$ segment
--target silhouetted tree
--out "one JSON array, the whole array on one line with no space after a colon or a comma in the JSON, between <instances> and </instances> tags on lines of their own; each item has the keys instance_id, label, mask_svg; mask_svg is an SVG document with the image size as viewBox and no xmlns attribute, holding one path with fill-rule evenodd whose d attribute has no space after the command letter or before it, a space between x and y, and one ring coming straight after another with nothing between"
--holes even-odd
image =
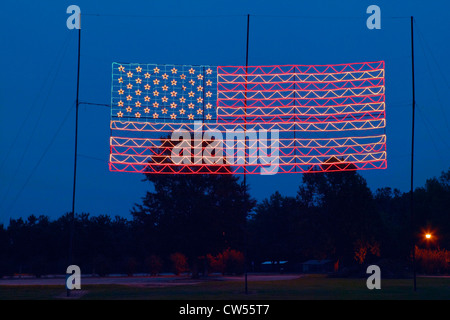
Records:
<instances>
[{"instance_id":1,"label":"silhouetted tree","mask_svg":"<svg viewBox=\"0 0 450 320\"><path fill-rule=\"evenodd\" d=\"M286 260L292 261L301 259L301 248L302 248L300 227L302 216L296 199L292 197L283 197L279 192L275 192L269 199L266 199L256 206L255 211L249 223L251 250L253 259L259 262L267 260L275 261Z\"/></svg>"},{"instance_id":2,"label":"silhouetted tree","mask_svg":"<svg viewBox=\"0 0 450 320\"><path fill-rule=\"evenodd\" d=\"M250 258L256 261L286 259L292 261L301 261L305 259L330 257L338 259L345 265L371 262L370 258L385 258L407 260L411 252L410 236L414 234L418 250L423 250L425 246L422 232L428 228L434 235L433 250L440 252L450 247L450 169L436 178L427 179L425 186L415 189L415 225L411 230L410 209L410 195L388 187L379 189L372 195L364 179L355 171L304 174L296 198L282 196L277 192L257 206L249 221L248 236ZM86 213L75 214L74 263L79 265L84 273L92 272L97 274L147 272L151 270L168 270L170 266L170 254L180 252L187 256L188 263L195 274L198 269L197 258L217 257L224 252L236 250L244 252L244 227L248 214L256 204L237 177L230 175L199 175L147 174L145 179L153 184L154 190L147 193L142 202L134 206L132 221L119 217L112 218L106 215L92 216ZM46 216L11 219L7 228L0 224L0 276L16 273L31 273L38 276L48 273L64 273L67 267L70 213L52 221ZM420 270L435 270L427 265L422 265ZM150 269L148 256L155 262Z\"/></svg>"},{"instance_id":3,"label":"silhouetted tree","mask_svg":"<svg viewBox=\"0 0 450 320\"><path fill-rule=\"evenodd\" d=\"M328 249L327 255L339 259L341 264L352 264L355 252L355 244L360 241L373 243L382 231L382 224L378 213L375 209L373 196L364 178L355 171L344 171L346 172L312 173L303 175L303 182L298 191L298 201L310 209L317 216L312 219L317 221L322 229L319 236L326 239L320 239L313 237L314 241L327 244Z\"/></svg>"},{"instance_id":4,"label":"silhouetted tree","mask_svg":"<svg viewBox=\"0 0 450 320\"><path fill-rule=\"evenodd\" d=\"M186 254L195 274L196 262L198 257L221 251L227 247L242 249L243 243L243 225L249 212L253 208L255 201L251 199L243 184L238 182L238 178L231 175L195 175L181 174L157 175L147 174L146 179L154 184L154 192L147 192L141 204L137 204L132 211L135 226L140 226L139 234L148 233L147 240L158 239L153 244L149 242L149 246L159 245L151 250L156 254L179 252Z\"/></svg>"}]
</instances>

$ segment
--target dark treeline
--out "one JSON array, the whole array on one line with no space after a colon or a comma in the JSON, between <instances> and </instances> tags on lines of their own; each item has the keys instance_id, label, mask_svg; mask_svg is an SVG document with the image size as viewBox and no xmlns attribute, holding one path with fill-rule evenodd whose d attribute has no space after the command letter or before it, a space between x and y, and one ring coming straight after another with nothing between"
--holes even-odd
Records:
<instances>
[{"instance_id":1,"label":"dark treeline","mask_svg":"<svg viewBox=\"0 0 450 320\"><path fill-rule=\"evenodd\" d=\"M260 262L287 260L293 265L309 259L331 259L342 270L384 261L397 266L409 266L413 238L418 248L418 259L424 259L427 250L437 257L443 253L445 266L429 270L419 263L419 272L448 272L448 252L442 249L450 247L450 169L439 177L427 180L424 186L414 191L415 207L413 229L411 224L410 205L410 193L384 188L371 192L364 178L356 171L327 173L304 174L296 197L286 197L276 192L269 198L259 203L252 199L239 178L231 175L146 175L146 179L155 187L131 210L132 219L102 215L77 214L75 221L74 254L73 264L79 265L83 273L106 275L113 273L149 273L190 271L194 276L205 271L242 272L242 257L245 252L249 270L257 270ZM68 261L69 234L71 222L70 213L52 221L46 216L11 219L7 228L0 224L0 276L18 274L32 274L37 275L65 273ZM422 236L425 231L431 231L434 237L426 242ZM217 266L227 258L226 266Z\"/></svg>"}]
</instances>

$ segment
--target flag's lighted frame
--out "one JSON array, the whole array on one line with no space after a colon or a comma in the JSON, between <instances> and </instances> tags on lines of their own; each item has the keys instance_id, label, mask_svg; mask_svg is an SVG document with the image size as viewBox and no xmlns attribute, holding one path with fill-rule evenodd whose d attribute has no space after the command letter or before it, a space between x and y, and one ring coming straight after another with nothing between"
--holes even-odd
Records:
<instances>
[{"instance_id":1,"label":"flag's lighted frame","mask_svg":"<svg viewBox=\"0 0 450 320\"><path fill-rule=\"evenodd\" d=\"M387 167L386 159L384 61L333 65L306 65L234 67L188 66L113 63L110 154L110 170L122 172L228 174L261 174L261 168L267 169L267 162L253 163L247 160L257 152L272 155L271 144L250 137L246 145L233 140L234 158L244 153L246 161L232 164L224 158L223 162L212 164L195 161L187 164L173 163L170 151L180 142L169 139L175 130L186 130L193 133L195 123L202 122L201 131L216 130L224 133L228 131L265 131L269 132L279 130L278 165L275 173L292 173L376 169L383 169ZM213 140L201 141L201 147L204 151ZM191 158L197 157L192 144Z\"/></svg>"}]
</instances>

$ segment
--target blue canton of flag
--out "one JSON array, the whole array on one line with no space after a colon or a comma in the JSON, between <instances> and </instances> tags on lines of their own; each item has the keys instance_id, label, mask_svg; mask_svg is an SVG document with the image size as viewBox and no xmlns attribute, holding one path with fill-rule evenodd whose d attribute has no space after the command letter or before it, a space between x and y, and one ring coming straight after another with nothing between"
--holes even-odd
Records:
<instances>
[{"instance_id":1,"label":"blue canton of flag","mask_svg":"<svg viewBox=\"0 0 450 320\"><path fill-rule=\"evenodd\" d=\"M127 64L113 63L111 114L113 119L128 121L187 123L197 121L201 121L205 123L217 121L217 68L206 66L172 65L140 64Z\"/></svg>"}]
</instances>

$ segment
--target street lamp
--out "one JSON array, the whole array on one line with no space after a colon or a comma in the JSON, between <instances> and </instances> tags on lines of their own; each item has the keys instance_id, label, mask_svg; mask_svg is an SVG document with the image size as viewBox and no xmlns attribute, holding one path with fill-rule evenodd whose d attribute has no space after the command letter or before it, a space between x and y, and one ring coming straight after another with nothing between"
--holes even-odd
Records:
<instances>
[{"instance_id":1,"label":"street lamp","mask_svg":"<svg viewBox=\"0 0 450 320\"><path fill-rule=\"evenodd\" d=\"M437 238L433 232L426 230L423 234L423 241L426 242L426 247L429 249L432 244L436 244Z\"/></svg>"}]
</instances>

